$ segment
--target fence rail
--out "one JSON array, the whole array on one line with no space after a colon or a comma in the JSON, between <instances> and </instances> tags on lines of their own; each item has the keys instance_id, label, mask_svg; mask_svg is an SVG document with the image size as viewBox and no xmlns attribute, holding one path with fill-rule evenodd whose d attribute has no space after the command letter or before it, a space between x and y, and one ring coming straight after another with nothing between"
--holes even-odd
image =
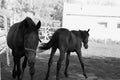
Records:
<instances>
[{"instance_id":1,"label":"fence rail","mask_svg":"<svg viewBox=\"0 0 120 80\"><path fill-rule=\"evenodd\" d=\"M3 51L6 46L5 47L6 41L2 38L5 38L5 33L2 33L0 36L0 54L1 54L5 51Z\"/></svg>"},{"instance_id":2,"label":"fence rail","mask_svg":"<svg viewBox=\"0 0 120 80\"><path fill-rule=\"evenodd\" d=\"M0 34L0 41L1 39L0 46L0 55L4 53L6 53L7 59L7 64L9 67L10 63L9 54L7 50L8 49L6 41L6 34L4 32L1 36Z\"/></svg>"},{"instance_id":3,"label":"fence rail","mask_svg":"<svg viewBox=\"0 0 120 80\"><path fill-rule=\"evenodd\" d=\"M4 37L5 35L6 34L2 34L1 36L0 34L0 37Z\"/></svg>"}]
</instances>

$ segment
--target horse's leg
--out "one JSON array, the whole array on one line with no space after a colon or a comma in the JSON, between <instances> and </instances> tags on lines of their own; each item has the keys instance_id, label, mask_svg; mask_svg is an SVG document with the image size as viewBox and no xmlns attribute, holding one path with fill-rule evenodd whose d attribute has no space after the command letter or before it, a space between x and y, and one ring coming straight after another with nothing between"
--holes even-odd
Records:
<instances>
[{"instance_id":1,"label":"horse's leg","mask_svg":"<svg viewBox=\"0 0 120 80\"><path fill-rule=\"evenodd\" d=\"M26 55L22 64L22 68L21 79L23 79L24 73L25 67L26 69L27 62L27 58Z\"/></svg>"},{"instance_id":2,"label":"horse's leg","mask_svg":"<svg viewBox=\"0 0 120 80\"><path fill-rule=\"evenodd\" d=\"M29 71L31 78L31 80L33 80L33 77L35 73L35 70L34 63L31 67L30 65Z\"/></svg>"},{"instance_id":3,"label":"horse's leg","mask_svg":"<svg viewBox=\"0 0 120 80\"><path fill-rule=\"evenodd\" d=\"M49 76L50 69L53 61L52 62L53 58L53 57L57 48L52 48L49 60L48 65L48 69L45 80L48 80Z\"/></svg>"},{"instance_id":4,"label":"horse's leg","mask_svg":"<svg viewBox=\"0 0 120 80\"><path fill-rule=\"evenodd\" d=\"M87 78L88 78L85 71L84 66L84 62L83 64L82 58L81 51L77 51L77 54L82 68L84 77Z\"/></svg>"},{"instance_id":5,"label":"horse's leg","mask_svg":"<svg viewBox=\"0 0 120 80\"><path fill-rule=\"evenodd\" d=\"M60 55L59 59L57 63L57 71L56 76L56 80L59 80L59 72L61 68L61 65L64 59L65 51L64 50L60 50Z\"/></svg>"},{"instance_id":6,"label":"horse's leg","mask_svg":"<svg viewBox=\"0 0 120 80\"><path fill-rule=\"evenodd\" d=\"M21 74L21 67L20 62L20 58L15 60L17 61L17 79L20 80L21 80L21 76L20 78Z\"/></svg>"},{"instance_id":7,"label":"horse's leg","mask_svg":"<svg viewBox=\"0 0 120 80\"><path fill-rule=\"evenodd\" d=\"M29 69L30 79L33 80L35 72L35 67L36 57L35 56L37 55L33 55L28 57L27 58Z\"/></svg>"},{"instance_id":8,"label":"horse's leg","mask_svg":"<svg viewBox=\"0 0 120 80\"><path fill-rule=\"evenodd\" d=\"M67 78L68 76L68 72L67 71L69 64L69 62L70 52L67 52L66 59L66 63L65 67L66 65L64 73Z\"/></svg>"},{"instance_id":9,"label":"horse's leg","mask_svg":"<svg viewBox=\"0 0 120 80\"><path fill-rule=\"evenodd\" d=\"M16 63L15 57L13 57L14 67L13 66L12 77L15 78L16 78L16 67L17 61Z\"/></svg>"}]
</instances>

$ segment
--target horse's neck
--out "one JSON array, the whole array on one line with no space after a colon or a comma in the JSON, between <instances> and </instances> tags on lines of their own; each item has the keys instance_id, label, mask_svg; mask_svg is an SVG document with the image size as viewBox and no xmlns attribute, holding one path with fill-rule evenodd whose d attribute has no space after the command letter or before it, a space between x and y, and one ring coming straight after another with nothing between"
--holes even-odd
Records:
<instances>
[{"instance_id":1,"label":"horse's neck","mask_svg":"<svg viewBox=\"0 0 120 80\"><path fill-rule=\"evenodd\" d=\"M15 26L14 39L14 40L16 44L21 44L23 41L23 31L21 27L20 29L20 23L19 23Z\"/></svg>"},{"instance_id":2,"label":"horse's neck","mask_svg":"<svg viewBox=\"0 0 120 80\"><path fill-rule=\"evenodd\" d=\"M74 35L82 41L83 39L82 34L78 31L71 31Z\"/></svg>"}]
</instances>

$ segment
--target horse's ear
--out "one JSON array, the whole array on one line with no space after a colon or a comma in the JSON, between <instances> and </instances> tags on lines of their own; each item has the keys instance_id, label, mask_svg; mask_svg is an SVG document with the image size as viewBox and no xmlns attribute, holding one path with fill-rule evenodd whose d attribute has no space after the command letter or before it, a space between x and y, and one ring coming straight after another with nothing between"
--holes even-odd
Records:
<instances>
[{"instance_id":1,"label":"horse's ear","mask_svg":"<svg viewBox=\"0 0 120 80\"><path fill-rule=\"evenodd\" d=\"M28 27L28 23L26 19L24 21L23 19L22 25L26 26L24 27L27 28Z\"/></svg>"},{"instance_id":2,"label":"horse's ear","mask_svg":"<svg viewBox=\"0 0 120 80\"><path fill-rule=\"evenodd\" d=\"M87 32L91 31L90 30L89 28Z\"/></svg>"},{"instance_id":3,"label":"horse's ear","mask_svg":"<svg viewBox=\"0 0 120 80\"><path fill-rule=\"evenodd\" d=\"M41 21L39 21L36 26L38 30L41 26Z\"/></svg>"}]
</instances>

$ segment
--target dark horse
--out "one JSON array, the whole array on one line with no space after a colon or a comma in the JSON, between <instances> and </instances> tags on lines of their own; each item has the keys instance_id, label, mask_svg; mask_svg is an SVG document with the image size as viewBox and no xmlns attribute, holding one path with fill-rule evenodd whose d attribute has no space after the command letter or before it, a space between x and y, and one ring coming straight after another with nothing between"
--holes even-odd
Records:
<instances>
[{"instance_id":1,"label":"dark horse","mask_svg":"<svg viewBox=\"0 0 120 80\"><path fill-rule=\"evenodd\" d=\"M80 61L83 72L83 74L85 77L86 79L87 77L84 67L84 64L82 60L81 52L82 42L86 50L88 47L88 43L89 33L89 29L86 31L80 31L82 30L77 31L73 30L75 31L70 31L66 29L63 28L59 29L54 33L52 37L48 43L42 44L44 45L39 48L45 50L46 50L50 48L52 48L50 58L48 64L48 69L45 80L48 80L50 69L52 63L52 59L54 55L57 48L58 48L60 52L60 56L58 61L57 64L56 80L59 80L59 73L61 66L62 63L64 59L65 54L67 51L66 61L66 65L64 73L67 78L68 76L67 70L69 63L70 52L76 52L78 56L79 60Z\"/></svg>"},{"instance_id":2,"label":"dark horse","mask_svg":"<svg viewBox=\"0 0 120 80\"><path fill-rule=\"evenodd\" d=\"M16 78L16 75L18 80L22 80L24 74L24 70L26 67L28 61L28 64L30 68L29 67L29 71L31 78L31 80L33 80L33 75L34 77L35 70L34 66L35 62L36 51L39 40L38 29L40 28L41 24L40 20L37 24L36 26L35 24L32 20L31 18L27 17L22 21L17 23L16 23L13 25L12 26L9 31L7 37L7 42L8 46L12 49L12 52L14 64L12 75L13 78ZM24 60L22 64L22 71L21 68L20 59L22 59L20 58L24 57Z\"/></svg>"}]
</instances>

